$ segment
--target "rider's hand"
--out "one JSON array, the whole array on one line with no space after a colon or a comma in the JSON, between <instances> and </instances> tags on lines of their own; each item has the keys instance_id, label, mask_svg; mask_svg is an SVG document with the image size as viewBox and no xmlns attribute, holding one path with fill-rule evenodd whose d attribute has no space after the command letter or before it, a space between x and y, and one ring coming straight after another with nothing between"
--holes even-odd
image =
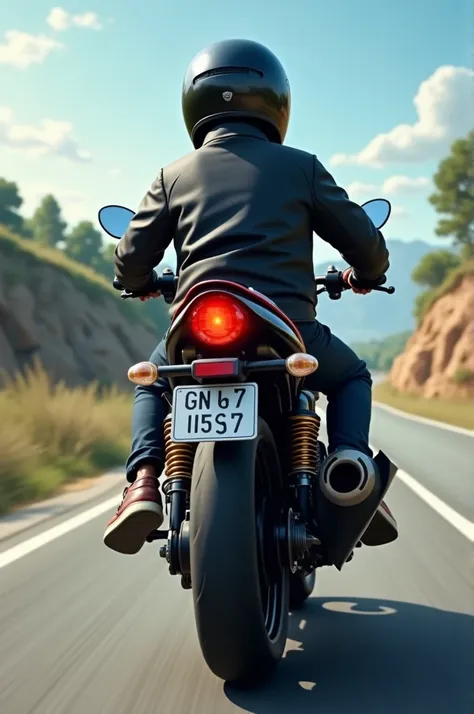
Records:
<instances>
[{"instance_id":1,"label":"rider's hand","mask_svg":"<svg viewBox=\"0 0 474 714\"><path fill-rule=\"evenodd\" d=\"M360 289L354 286L352 281L353 277L352 268L347 268L343 273L343 281L351 288L353 292L357 294L361 294L365 295L370 293L372 289L365 289L367 288Z\"/></svg>"},{"instance_id":2,"label":"rider's hand","mask_svg":"<svg viewBox=\"0 0 474 714\"><path fill-rule=\"evenodd\" d=\"M157 298L161 296L161 292L160 291L157 291L153 292L148 294L148 295L139 297L139 300L144 302L148 300L153 298Z\"/></svg>"}]
</instances>

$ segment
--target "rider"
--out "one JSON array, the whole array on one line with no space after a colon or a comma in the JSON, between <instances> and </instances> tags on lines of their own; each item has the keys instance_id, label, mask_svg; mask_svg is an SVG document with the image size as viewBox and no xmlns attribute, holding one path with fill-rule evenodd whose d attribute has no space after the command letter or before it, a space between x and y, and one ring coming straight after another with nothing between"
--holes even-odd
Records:
<instances>
[{"instance_id":1,"label":"rider","mask_svg":"<svg viewBox=\"0 0 474 714\"><path fill-rule=\"evenodd\" d=\"M290 116L290 86L280 61L264 46L248 40L226 40L210 46L193 58L184 80L182 98L184 120L195 150L159 172L115 251L115 274L126 290L143 292L148 297L159 297L154 271L173 239L177 255L178 291L170 311L173 316L191 286L205 279L226 279L249 285L272 299L297 325L308 352L318 357L319 369L306 380L305 386L328 397L327 422L330 453L342 448L356 449L372 458L369 442L372 380L364 362L326 326L315 320L316 308L313 261L313 231L339 251L349 265L343 277L354 292L365 294L380 283L389 265L386 241L360 206L352 202L314 155L283 145ZM164 467L164 442L161 425L169 409L163 395L169 388L167 380L159 378L153 386L138 386L135 391L132 452L126 464L128 486L120 506L105 530L104 543L118 553L138 553L151 532L163 523L163 509L158 479ZM397 537L397 524L383 503L369 526L371 544L387 543ZM149 359L159 366L167 363L164 337Z\"/></svg>"}]
</instances>

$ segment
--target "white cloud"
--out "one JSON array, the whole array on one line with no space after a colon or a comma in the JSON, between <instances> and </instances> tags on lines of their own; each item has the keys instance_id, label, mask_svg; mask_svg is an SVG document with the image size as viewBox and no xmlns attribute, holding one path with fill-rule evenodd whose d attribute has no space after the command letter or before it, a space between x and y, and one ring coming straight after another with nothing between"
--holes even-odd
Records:
<instances>
[{"instance_id":1,"label":"white cloud","mask_svg":"<svg viewBox=\"0 0 474 714\"><path fill-rule=\"evenodd\" d=\"M378 188L376 185L355 181L348 185L346 190L351 200L356 201L361 198L363 198L370 194L374 194Z\"/></svg>"},{"instance_id":2,"label":"white cloud","mask_svg":"<svg viewBox=\"0 0 474 714\"><path fill-rule=\"evenodd\" d=\"M24 202L22 208L22 213L27 216L31 216L34 212L43 198L48 194L52 194L57 200L61 208L64 219L70 224L74 224L82 220L87 220L88 213L84 193L73 189L67 189L48 183L42 185L23 183L21 187L21 191Z\"/></svg>"},{"instance_id":3,"label":"white cloud","mask_svg":"<svg viewBox=\"0 0 474 714\"><path fill-rule=\"evenodd\" d=\"M115 178L119 177L122 173L122 172L120 168L113 168L108 171L109 175Z\"/></svg>"},{"instance_id":4,"label":"white cloud","mask_svg":"<svg viewBox=\"0 0 474 714\"><path fill-rule=\"evenodd\" d=\"M356 181L349 184L346 189L351 200L357 201L362 198L366 199L369 197L407 194L411 195L424 192L427 188L431 186L431 179L424 177L410 177L402 175L395 175L388 178L381 184L372 184Z\"/></svg>"},{"instance_id":5,"label":"white cloud","mask_svg":"<svg viewBox=\"0 0 474 714\"><path fill-rule=\"evenodd\" d=\"M410 194L424 192L427 188L431 186L431 180L426 177L414 177L416 178L400 175L395 175L385 180L382 187L383 193L392 195L401 194Z\"/></svg>"},{"instance_id":6,"label":"white cloud","mask_svg":"<svg viewBox=\"0 0 474 714\"><path fill-rule=\"evenodd\" d=\"M439 158L449 151L450 146L455 139L466 134L472 125L470 112L474 71L465 67L440 66L429 78L422 82L414 99L414 103L418 117L414 124L400 124L387 133L379 134L373 139L357 154L335 154L331 159L332 165L355 164L380 168L392 163L415 163Z\"/></svg>"},{"instance_id":7,"label":"white cloud","mask_svg":"<svg viewBox=\"0 0 474 714\"><path fill-rule=\"evenodd\" d=\"M91 11L87 11L81 14L74 15L59 7L53 7L50 12L47 19L48 24L56 31L64 31L74 26L89 29L98 30L102 29L102 25L97 14Z\"/></svg>"},{"instance_id":8,"label":"white cloud","mask_svg":"<svg viewBox=\"0 0 474 714\"><path fill-rule=\"evenodd\" d=\"M391 208L391 217L405 218L409 216L410 214L403 206L397 205L392 205Z\"/></svg>"},{"instance_id":9,"label":"white cloud","mask_svg":"<svg viewBox=\"0 0 474 714\"><path fill-rule=\"evenodd\" d=\"M86 162L91 160L90 153L81 149L73 135L73 128L72 123L47 119L43 119L38 126L15 123L13 112L9 107L0 107L0 144L12 149L20 150L34 156L56 155L77 162Z\"/></svg>"},{"instance_id":10,"label":"white cloud","mask_svg":"<svg viewBox=\"0 0 474 714\"><path fill-rule=\"evenodd\" d=\"M0 64L10 65L17 68L24 69L33 64L39 64L54 50L62 48L62 44L51 38L44 35L32 35L28 33L14 30L10 30L5 33L5 40L0 46Z\"/></svg>"}]
</instances>

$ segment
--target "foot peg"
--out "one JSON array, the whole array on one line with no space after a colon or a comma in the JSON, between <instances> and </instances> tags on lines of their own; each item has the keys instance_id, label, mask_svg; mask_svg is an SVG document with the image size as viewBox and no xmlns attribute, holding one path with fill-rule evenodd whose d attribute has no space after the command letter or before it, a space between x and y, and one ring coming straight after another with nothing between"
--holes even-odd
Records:
<instances>
[{"instance_id":1,"label":"foot peg","mask_svg":"<svg viewBox=\"0 0 474 714\"><path fill-rule=\"evenodd\" d=\"M150 543L155 541L158 540L163 540L168 538L168 530L154 530L147 536L146 541Z\"/></svg>"}]
</instances>

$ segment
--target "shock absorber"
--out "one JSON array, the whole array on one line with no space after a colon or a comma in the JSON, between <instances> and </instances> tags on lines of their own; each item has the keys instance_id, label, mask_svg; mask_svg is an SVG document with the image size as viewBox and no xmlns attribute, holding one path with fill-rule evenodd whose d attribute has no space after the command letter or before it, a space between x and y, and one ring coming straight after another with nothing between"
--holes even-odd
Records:
<instances>
[{"instance_id":1,"label":"shock absorber","mask_svg":"<svg viewBox=\"0 0 474 714\"><path fill-rule=\"evenodd\" d=\"M171 415L168 415L164 422L165 460L165 481L163 485L163 491L166 497L166 502L170 505L169 530L168 546L163 552L169 563L171 575L182 572L180 561L180 546L181 528L186 516L186 512L189 506L189 502L194 455L197 447L197 443L176 443L171 440Z\"/></svg>"},{"instance_id":2,"label":"shock absorber","mask_svg":"<svg viewBox=\"0 0 474 714\"><path fill-rule=\"evenodd\" d=\"M302 393L298 407L290 418L291 440L291 472L296 486L297 500L302 518L307 523L312 520L312 500L311 495L313 482L319 471L319 450L318 441L320 426L320 418L306 395Z\"/></svg>"}]
</instances>

